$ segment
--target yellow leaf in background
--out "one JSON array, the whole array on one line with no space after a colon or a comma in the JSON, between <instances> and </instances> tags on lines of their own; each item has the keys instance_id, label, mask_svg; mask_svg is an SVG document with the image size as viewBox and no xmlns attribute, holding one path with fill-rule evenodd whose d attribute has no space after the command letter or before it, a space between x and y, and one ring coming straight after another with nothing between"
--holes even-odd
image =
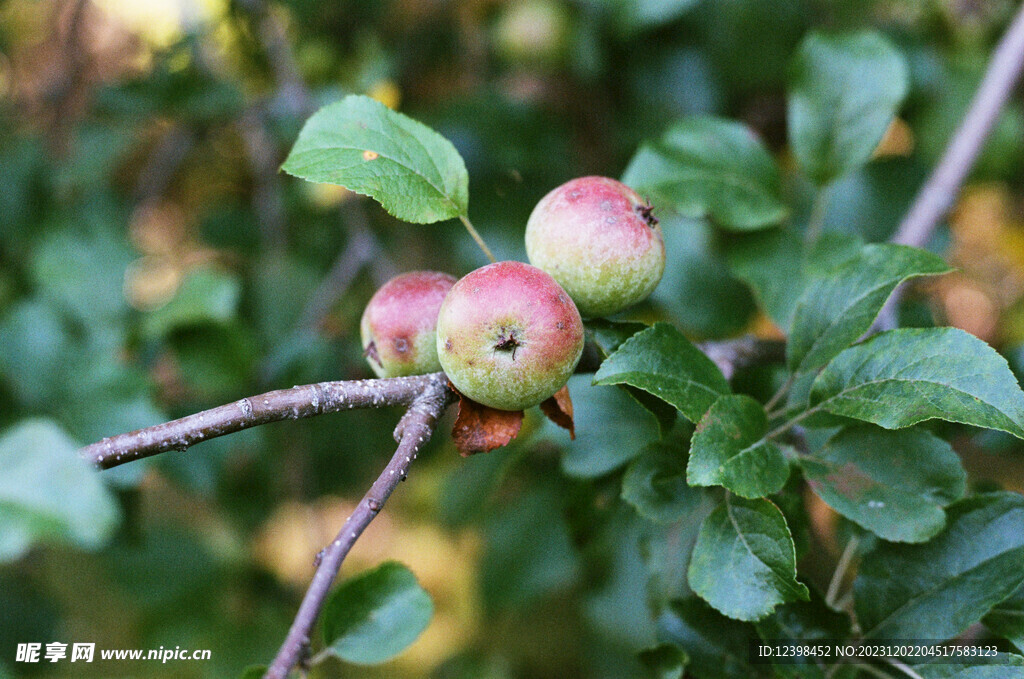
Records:
<instances>
[{"instance_id":1,"label":"yellow leaf in background","mask_svg":"<svg viewBox=\"0 0 1024 679\"><path fill-rule=\"evenodd\" d=\"M393 81L389 79L383 79L376 82L369 90L366 95L378 101L393 110L397 110L401 100L401 92L397 84Z\"/></svg>"},{"instance_id":2,"label":"yellow leaf in background","mask_svg":"<svg viewBox=\"0 0 1024 679\"><path fill-rule=\"evenodd\" d=\"M909 156L914 151L914 138L913 131L907 123L899 118L894 118L872 155L872 158L876 158L896 156Z\"/></svg>"}]
</instances>

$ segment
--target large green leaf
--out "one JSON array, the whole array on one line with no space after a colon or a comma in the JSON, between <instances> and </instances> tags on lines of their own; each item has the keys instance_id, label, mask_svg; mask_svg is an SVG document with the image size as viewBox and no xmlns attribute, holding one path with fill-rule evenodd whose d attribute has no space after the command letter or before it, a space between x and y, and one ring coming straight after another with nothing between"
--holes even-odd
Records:
<instances>
[{"instance_id":1,"label":"large green leaf","mask_svg":"<svg viewBox=\"0 0 1024 679\"><path fill-rule=\"evenodd\" d=\"M334 590L328 597L321 616L324 641L330 653L348 662L363 664L377 664L392 658L414 642L430 622L433 614L433 604L429 595L419 584L411 571L399 562L386 562L378 567L348 580Z\"/></svg>"},{"instance_id":2,"label":"large green leaf","mask_svg":"<svg viewBox=\"0 0 1024 679\"><path fill-rule=\"evenodd\" d=\"M432 129L365 96L350 95L341 101L322 108L307 121L282 169L291 174L314 182L337 184L377 200L389 213L402 220L417 223L431 223L467 214L468 208L468 174L463 160L451 143Z\"/></svg>"},{"instance_id":3,"label":"large green leaf","mask_svg":"<svg viewBox=\"0 0 1024 679\"><path fill-rule=\"evenodd\" d=\"M727 259L735 275L747 283L755 292L761 307L780 328L790 328L795 310L810 278L826 277L848 259L856 255L863 245L860 240L850 235L831 232L823 234L808 247L800 236L791 228L779 228L730 238L727 244Z\"/></svg>"},{"instance_id":4,"label":"large green leaf","mask_svg":"<svg viewBox=\"0 0 1024 679\"><path fill-rule=\"evenodd\" d=\"M940 532L946 523L943 507L963 496L966 485L966 475L956 454L947 442L925 431L914 429L891 431L865 425L844 429L830 439L824 447L813 456L800 458L810 488L827 504L841 514L886 540L902 542L924 542Z\"/></svg>"},{"instance_id":5,"label":"large green leaf","mask_svg":"<svg viewBox=\"0 0 1024 679\"><path fill-rule=\"evenodd\" d=\"M697 0L602 0L611 10L616 22L622 31L627 35L668 23L680 17L696 4Z\"/></svg>"},{"instance_id":6,"label":"large green leaf","mask_svg":"<svg viewBox=\"0 0 1024 679\"><path fill-rule=\"evenodd\" d=\"M77 454L77 446L53 421L41 420L23 420L0 437L0 532L0 561L17 559L37 541L68 541L82 548L95 549L103 545L118 524L120 515L116 502L99 477Z\"/></svg>"},{"instance_id":7,"label":"large green leaf","mask_svg":"<svg viewBox=\"0 0 1024 679\"><path fill-rule=\"evenodd\" d=\"M692 512L702 500L702 492L687 485L685 477L686 455L678 446L660 442L651 445L629 465L623 477L621 495L642 517L657 523L672 523Z\"/></svg>"},{"instance_id":8,"label":"large green leaf","mask_svg":"<svg viewBox=\"0 0 1024 679\"><path fill-rule=\"evenodd\" d=\"M781 198L779 172L772 157L749 128L739 123L710 117L696 116L679 121L667 130L659 141L642 145L623 174L622 180L642 194L649 195L655 204L670 206L687 217L710 217L720 226L742 231L756 230L778 223L787 215L787 209Z\"/></svg>"},{"instance_id":9,"label":"large green leaf","mask_svg":"<svg viewBox=\"0 0 1024 679\"><path fill-rule=\"evenodd\" d=\"M488 518L484 527L485 548L480 563L480 585L485 609L491 614L526 607L553 593L570 589L577 580L580 570L579 557L574 547L559 488L551 484L542 484L521 495L500 503Z\"/></svg>"},{"instance_id":10,"label":"large green leaf","mask_svg":"<svg viewBox=\"0 0 1024 679\"><path fill-rule=\"evenodd\" d=\"M729 392L729 386L721 372L714 363L671 325L659 323L636 334L621 344L615 352L604 361L594 377L594 384L626 384L643 390L673 405L692 422L697 422L718 396Z\"/></svg>"},{"instance_id":11,"label":"large green leaf","mask_svg":"<svg viewBox=\"0 0 1024 679\"><path fill-rule=\"evenodd\" d=\"M915 665L914 670L923 679L1024 679L1024 658L1018 655L1003 653L993 656L975 657L964 663L946 662L937 660L923 665Z\"/></svg>"},{"instance_id":12,"label":"large green leaf","mask_svg":"<svg viewBox=\"0 0 1024 679\"><path fill-rule=\"evenodd\" d=\"M951 270L940 257L919 249L893 244L871 244L863 247L859 254L840 267L817 279L808 286L796 308L787 346L787 361L792 371L808 371L822 366L866 332L896 286L911 277L945 273Z\"/></svg>"},{"instance_id":13,"label":"large green leaf","mask_svg":"<svg viewBox=\"0 0 1024 679\"><path fill-rule=\"evenodd\" d=\"M1024 652L1024 586L1021 586L1018 590L991 610L981 621L996 634L1007 639L1020 651Z\"/></svg>"},{"instance_id":14,"label":"large green leaf","mask_svg":"<svg viewBox=\"0 0 1024 679\"><path fill-rule=\"evenodd\" d=\"M948 524L946 530L929 542L918 545L883 543L864 558L854 587L857 617L867 639L951 638L977 621L1024 582L1024 497L1016 493L1000 492L969 497L948 507Z\"/></svg>"},{"instance_id":15,"label":"large green leaf","mask_svg":"<svg viewBox=\"0 0 1024 679\"><path fill-rule=\"evenodd\" d=\"M806 600L810 597L807 588L796 580L796 560L793 540L781 511L766 499L747 500L729 495L720 506L708 516L700 530L688 570L689 584L695 592L728 617L750 621L758 620L770 614L777 605L793 600Z\"/></svg>"},{"instance_id":16,"label":"large green leaf","mask_svg":"<svg viewBox=\"0 0 1024 679\"><path fill-rule=\"evenodd\" d=\"M865 31L851 34L831 35L813 32L803 40L793 60L788 105L788 126L790 142L799 164L814 181L823 184L856 168L868 160L890 124L908 89L909 72L901 56L879 33Z\"/></svg>"},{"instance_id":17,"label":"large green leaf","mask_svg":"<svg viewBox=\"0 0 1024 679\"><path fill-rule=\"evenodd\" d=\"M1024 396L1005 359L983 341L961 330L953 328L928 328L924 329L899 329L878 334L865 342L845 350L829 363L815 381L811 391L811 405L818 410L875 423L888 429L902 428L933 418L1001 430L1024 439Z\"/></svg>"},{"instance_id":18,"label":"large green leaf","mask_svg":"<svg viewBox=\"0 0 1024 679\"><path fill-rule=\"evenodd\" d=\"M691 440L690 458L687 467L687 483L697 486L721 485L746 498L762 497L781 490L788 476L788 465L780 449L764 437L768 430L768 420L763 406L747 395L728 395L718 399L701 419Z\"/></svg>"}]
</instances>

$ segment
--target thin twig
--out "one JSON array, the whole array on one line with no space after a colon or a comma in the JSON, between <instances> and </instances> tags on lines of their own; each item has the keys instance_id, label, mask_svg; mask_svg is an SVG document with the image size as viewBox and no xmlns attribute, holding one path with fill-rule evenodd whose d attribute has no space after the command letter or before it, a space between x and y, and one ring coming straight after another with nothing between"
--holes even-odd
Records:
<instances>
[{"instance_id":1,"label":"thin twig","mask_svg":"<svg viewBox=\"0 0 1024 679\"><path fill-rule=\"evenodd\" d=\"M926 245L939 222L949 211L980 152L1024 67L1024 5L1022 5L994 52L980 85L963 120L954 135L940 161L917 195L913 203L891 239L893 243L921 247ZM873 330L887 330L896 326L895 310L907 286L903 285L895 290L874 324Z\"/></svg>"},{"instance_id":2,"label":"thin twig","mask_svg":"<svg viewBox=\"0 0 1024 679\"><path fill-rule=\"evenodd\" d=\"M155 145L137 178L134 193L134 202L143 203L156 199L164 193L181 164L197 141L197 135L191 130L181 125L175 125L169 129Z\"/></svg>"},{"instance_id":3,"label":"thin twig","mask_svg":"<svg viewBox=\"0 0 1024 679\"><path fill-rule=\"evenodd\" d=\"M807 226L805 233L805 242L811 244L816 242L821 234L827 212L830 185L825 185L818 190L812 204Z\"/></svg>"},{"instance_id":4,"label":"thin twig","mask_svg":"<svg viewBox=\"0 0 1024 679\"><path fill-rule=\"evenodd\" d=\"M856 550L859 544L859 538L853 535L849 540L837 563L836 567L828 587L825 599L827 605L831 606L835 606L837 596L850 564L856 553Z\"/></svg>"},{"instance_id":5,"label":"thin twig","mask_svg":"<svg viewBox=\"0 0 1024 679\"><path fill-rule=\"evenodd\" d=\"M254 184L252 206L257 218L264 243L272 249L282 249L286 242L286 221L283 188L278 171L280 162L279 151L267 130L263 112L253 108L246 112L238 123L252 169Z\"/></svg>"},{"instance_id":6,"label":"thin twig","mask_svg":"<svg viewBox=\"0 0 1024 679\"><path fill-rule=\"evenodd\" d=\"M963 182L973 165L1024 66L1024 6L1022 6L996 48L982 81L963 120L937 166L919 193L892 239L894 243L922 247L926 244L939 220L947 213L956 197Z\"/></svg>"},{"instance_id":7,"label":"thin twig","mask_svg":"<svg viewBox=\"0 0 1024 679\"><path fill-rule=\"evenodd\" d=\"M381 509L398 484L406 478L409 467L420 449L430 437L436 422L452 398L452 393L440 375L433 375L400 422L395 434L400 442L392 459L364 497L332 543L322 553L322 557L294 621L283 644L265 674L263 679L284 679L307 650L311 632L327 595L344 559L357 539Z\"/></svg>"},{"instance_id":8,"label":"thin twig","mask_svg":"<svg viewBox=\"0 0 1024 679\"><path fill-rule=\"evenodd\" d=\"M792 373L763 407L770 413L775 406L785 397L795 380L796 374Z\"/></svg>"},{"instance_id":9,"label":"thin twig","mask_svg":"<svg viewBox=\"0 0 1024 679\"><path fill-rule=\"evenodd\" d=\"M183 451L195 443L270 422L307 417L353 409L408 405L438 381L444 382L443 372L419 376L350 381L331 381L278 390L247 398L155 426L103 439L81 449L80 455L103 470L129 462L172 450Z\"/></svg>"},{"instance_id":10,"label":"thin twig","mask_svg":"<svg viewBox=\"0 0 1024 679\"><path fill-rule=\"evenodd\" d=\"M273 72L276 88L274 99L284 104L294 116L306 113L311 105L310 94L304 82L297 62L290 46L285 25L280 18L264 0L243 0L239 4L247 10L257 22L258 38Z\"/></svg>"},{"instance_id":11,"label":"thin twig","mask_svg":"<svg viewBox=\"0 0 1024 679\"><path fill-rule=\"evenodd\" d=\"M299 318L298 326L307 329L314 329L329 311L334 303L343 296L364 266L379 254L379 249L367 223L366 217L357 201L352 201L353 205L346 211L347 221L348 242L318 286L311 295Z\"/></svg>"},{"instance_id":12,"label":"thin twig","mask_svg":"<svg viewBox=\"0 0 1024 679\"><path fill-rule=\"evenodd\" d=\"M491 263L494 263L496 260L493 254L477 231L469 220L467 216L463 215L459 215L459 218L471 236L487 257Z\"/></svg>"}]
</instances>

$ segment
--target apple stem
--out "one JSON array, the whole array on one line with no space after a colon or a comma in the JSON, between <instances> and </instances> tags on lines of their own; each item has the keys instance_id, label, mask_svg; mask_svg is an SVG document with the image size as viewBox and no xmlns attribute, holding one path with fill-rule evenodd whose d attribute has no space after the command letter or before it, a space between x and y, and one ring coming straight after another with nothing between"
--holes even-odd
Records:
<instances>
[{"instance_id":1,"label":"apple stem","mask_svg":"<svg viewBox=\"0 0 1024 679\"><path fill-rule=\"evenodd\" d=\"M496 259L482 238L473 226L466 215L459 215L459 218L471 236L476 242L490 261L492 263L496 262Z\"/></svg>"}]
</instances>

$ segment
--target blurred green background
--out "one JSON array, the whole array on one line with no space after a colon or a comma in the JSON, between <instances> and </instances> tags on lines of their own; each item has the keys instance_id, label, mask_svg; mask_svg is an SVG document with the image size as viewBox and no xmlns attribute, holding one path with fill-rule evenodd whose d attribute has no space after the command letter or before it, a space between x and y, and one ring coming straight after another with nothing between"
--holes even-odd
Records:
<instances>
[{"instance_id":1,"label":"blurred green background","mask_svg":"<svg viewBox=\"0 0 1024 679\"><path fill-rule=\"evenodd\" d=\"M486 261L456 221L423 227L396 222L375 204L336 187L304 183L277 171L308 114L350 92L367 94L436 128L456 145L470 169L472 219L499 258L525 259L522 231L532 206L550 189L580 174L620 175L639 143L688 113L712 113L745 121L791 169L785 142L785 91L789 56L808 29L875 27L892 39L912 67L911 95L870 164L830 188L824 227L887 239L961 117L1016 3L1000 0L435 0L314 2L310 0L8 0L0 5L0 675L224 677L273 658L313 572L313 556L330 539L391 453L395 411L354 412L265 426L97 475L71 463L76 446L267 390L316 381L369 377L358 340L358 317L375 288L400 271L427 268L463 275ZM435 600L436 617L419 641L395 660L373 669L326 662L312 676L477 678L634 677L633 652L650 633L645 562L668 599L686 594L677 550L695 526L657 534L618 504L618 476L581 481L563 474L581 449L610 460L654 431L637 425L647 414L617 391L592 394L582 376L573 383L582 436L573 444L531 414L520 440L508 448L463 461L442 431L345 563L343 578L389 558L408 564ZM1019 94L1005 111L948 226L933 242L960 270L924 288L918 312L966 329L1007 351L1015 366L1024 332L1024 117ZM670 261L660 288L633 317L671 320L694 339L778 333L731 270L709 225L662 214ZM212 650L211 662L14 664L17 642L96 642L98 648L203 648ZM814 503L797 536L809 573L835 562L835 516ZM789 171L786 194L806 211L811 188ZM1000 459L1002 482L1020 490L1021 463ZM970 472L985 478L992 458L966 456ZM768 378L756 369L740 377L753 391ZM679 618L711 620L709 609L694 610Z\"/></svg>"}]
</instances>

